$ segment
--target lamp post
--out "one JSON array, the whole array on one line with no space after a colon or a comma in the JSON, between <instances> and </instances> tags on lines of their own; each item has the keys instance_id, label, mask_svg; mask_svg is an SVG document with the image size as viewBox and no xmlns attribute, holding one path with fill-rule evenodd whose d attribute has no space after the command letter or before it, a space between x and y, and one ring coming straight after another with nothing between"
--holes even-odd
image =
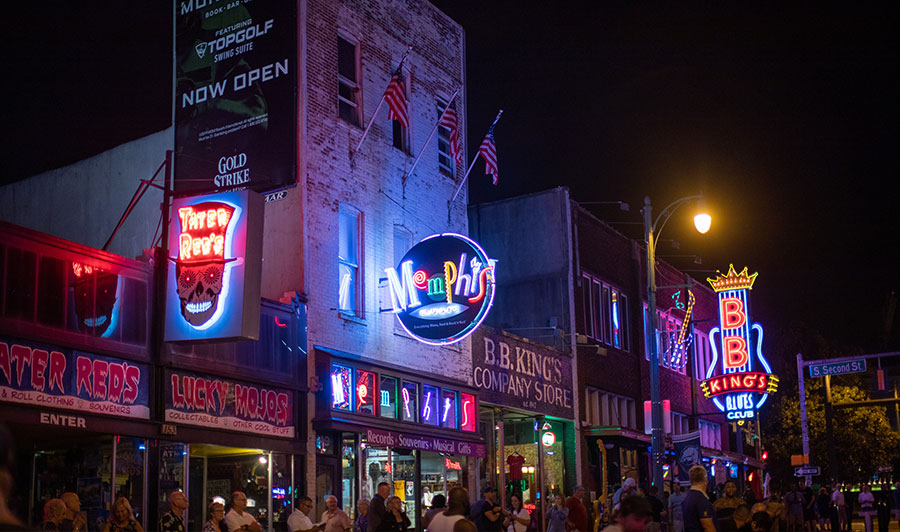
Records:
<instances>
[{"instance_id":1,"label":"lamp post","mask_svg":"<svg viewBox=\"0 0 900 532\"><path fill-rule=\"evenodd\" d=\"M659 356L656 339L657 333L656 308L655 251L659 234L674 211L683 204L695 200L702 200L701 194L678 199L663 209L654 221L652 217L652 208L649 196L645 196L643 209L647 263L647 278L648 322L647 343L649 352L651 408L651 456L652 484L661 490L663 483L663 466L664 456L663 413L660 388L660 379ZM694 218L695 226L700 233L705 233L709 230L711 219L707 213L699 213Z\"/></svg>"}]
</instances>

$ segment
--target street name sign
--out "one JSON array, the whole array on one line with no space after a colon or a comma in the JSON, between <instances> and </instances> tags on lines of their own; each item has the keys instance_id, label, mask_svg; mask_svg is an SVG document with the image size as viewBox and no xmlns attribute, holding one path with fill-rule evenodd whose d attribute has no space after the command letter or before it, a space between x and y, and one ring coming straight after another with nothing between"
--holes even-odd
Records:
<instances>
[{"instance_id":1,"label":"street name sign","mask_svg":"<svg viewBox=\"0 0 900 532\"><path fill-rule=\"evenodd\" d=\"M812 378L855 373L866 371L866 359L857 359L848 361L833 363L828 363L809 365L809 373Z\"/></svg>"},{"instance_id":2,"label":"street name sign","mask_svg":"<svg viewBox=\"0 0 900 532\"><path fill-rule=\"evenodd\" d=\"M818 476L820 473L820 468L817 466L803 466L799 467L794 467L794 475L798 477L805 476Z\"/></svg>"}]
</instances>

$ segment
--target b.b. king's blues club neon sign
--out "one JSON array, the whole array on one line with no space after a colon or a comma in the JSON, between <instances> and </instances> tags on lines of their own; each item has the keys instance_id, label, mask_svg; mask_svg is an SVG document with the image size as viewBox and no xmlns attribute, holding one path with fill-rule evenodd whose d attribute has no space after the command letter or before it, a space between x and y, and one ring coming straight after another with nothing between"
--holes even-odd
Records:
<instances>
[{"instance_id":1,"label":"b.b. king's blues club neon sign","mask_svg":"<svg viewBox=\"0 0 900 532\"><path fill-rule=\"evenodd\" d=\"M739 421L756 418L756 411L765 403L769 393L776 391L778 381L762 352L763 330L761 324L750 322L749 303L749 293L758 274L749 274L746 266L739 274L731 264L727 273L707 280L718 295L719 325L710 331L710 342L713 358L701 387L706 397L711 399L718 408L725 413L728 420Z\"/></svg>"}]
</instances>

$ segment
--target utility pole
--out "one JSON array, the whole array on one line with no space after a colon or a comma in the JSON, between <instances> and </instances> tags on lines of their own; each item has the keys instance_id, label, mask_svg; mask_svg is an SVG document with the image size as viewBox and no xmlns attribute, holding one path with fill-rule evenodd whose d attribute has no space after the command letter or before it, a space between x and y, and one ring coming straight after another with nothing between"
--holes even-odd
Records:
<instances>
[{"instance_id":1,"label":"utility pole","mask_svg":"<svg viewBox=\"0 0 900 532\"><path fill-rule=\"evenodd\" d=\"M807 418L807 410L805 394L804 375L805 364L801 353L797 353L797 360L798 382L799 393L800 409L802 440L802 452L804 456L808 456L810 452L809 443L809 436ZM805 480L808 486L812 478L806 475Z\"/></svg>"}]
</instances>

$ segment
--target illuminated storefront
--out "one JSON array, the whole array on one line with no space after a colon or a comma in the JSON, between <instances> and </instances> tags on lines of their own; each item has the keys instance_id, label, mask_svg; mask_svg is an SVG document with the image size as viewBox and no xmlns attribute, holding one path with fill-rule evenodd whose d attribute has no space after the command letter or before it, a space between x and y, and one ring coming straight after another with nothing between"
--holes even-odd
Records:
<instances>
[{"instance_id":1,"label":"illuminated storefront","mask_svg":"<svg viewBox=\"0 0 900 532\"><path fill-rule=\"evenodd\" d=\"M570 494L575 484L575 446L571 356L505 332L483 327L472 336L473 380L481 399L480 418L485 439L490 442L488 455L479 471L480 485L504 486L503 497L507 500L512 493L521 494L525 503L537 506L547 497L541 492Z\"/></svg>"},{"instance_id":2,"label":"illuminated storefront","mask_svg":"<svg viewBox=\"0 0 900 532\"><path fill-rule=\"evenodd\" d=\"M478 399L474 390L433 375L414 374L399 368L373 364L359 357L316 347L317 376L324 390L317 395L316 414L313 424L317 435L316 495L320 498L330 494L338 496L342 507L349 515L354 516L357 499L373 497L380 482L388 482L392 487L392 493L400 497L413 527L421 527L421 517L428 508L430 497L440 493L446 494L454 485L474 489L476 460L485 456L485 446L478 434Z\"/></svg>"},{"instance_id":3,"label":"illuminated storefront","mask_svg":"<svg viewBox=\"0 0 900 532\"><path fill-rule=\"evenodd\" d=\"M202 528L208 501L240 490L247 493L250 510L265 527L283 531L295 486L303 484L303 446L298 414L304 398L306 369L305 306L298 298L288 303L258 299L256 340L163 344L161 353L151 353L153 270L149 263L132 260L0 222L0 277L3 287L0 309L0 416L15 436L18 468L14 473L19 491L30 495L14 501L14 512L33 525L41 522L44 502L69 491L79 494L90 531L101 531L115 497L127 497L144 529L155 530L159 517L168 510L166 499L172 490L182 489L190 501L185 523L190 530Z\"/></svg>"}]
</instances>

